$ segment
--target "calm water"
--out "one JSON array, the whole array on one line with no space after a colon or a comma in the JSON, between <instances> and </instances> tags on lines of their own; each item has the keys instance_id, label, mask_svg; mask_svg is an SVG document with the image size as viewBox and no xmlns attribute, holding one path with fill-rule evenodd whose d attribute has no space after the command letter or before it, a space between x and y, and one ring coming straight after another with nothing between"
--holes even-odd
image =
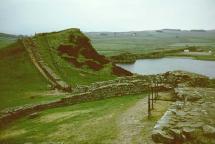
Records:
<instances>
[{"instance_id":1,"label":"calm water","mask_svg":"<svg viewBox=\"0 0 215 144\"><path fill-rule=\"evenodd\" d=\"M198 73L199 74L205 75L211 78L215 78L215 62L213 61L194 60L189 58L163 58L159 59L148 59L138 60L133 64L117 64L120 66L125 69L135 73L147 75L150 74L157 74L167 72L167 71L182 70L190 72Z\"/></svg>"}]
</instances>

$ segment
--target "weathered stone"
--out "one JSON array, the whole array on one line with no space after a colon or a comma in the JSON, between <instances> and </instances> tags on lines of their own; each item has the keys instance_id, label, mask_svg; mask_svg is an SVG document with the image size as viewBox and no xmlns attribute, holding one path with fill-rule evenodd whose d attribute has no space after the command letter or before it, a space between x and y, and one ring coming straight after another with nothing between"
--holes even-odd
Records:
<instances>
[{"instance_id":1,"label":"weathered stone","mask_svg":"<svg viewBox=\"0 0 215 144\"><path fill-rule=\"evenodd\" d=\"M179 128L188 127L192 124L189 122L182 122L180 118L180 122L178 122L176 126Z\"/></svg>"},{"instance_id":2,"label":"weathered stone","mask_svg":"<svg viewBox=\"0 0 215 144\"><path fill-rule=\"evenodd\" d=\"M203 133L207 136L211 136L215 137L215 128L209 125L206 125L202 127L203 131Z\"/></svg>"},{"instance_id":3,"label":"weathered stone","mask_svg":"<svg viewBox=\"0 0 215 144\"><path fill-rule=\"evenodd\" d=\"M200 100L191 102L187 101L185 106L181 109L176 107L182 103L184 102L182 101L177 102L172 105L168 111L172 111L167 116L165 112L165 115L160 119L168 119L167 123L162 123L162 126L157 125L155 126L155 130L159 130L161 131L165 134L174 138L174 142L172 143L184 143L188 144L195 143L203 143L205 144L210 143L214 143L215 141L215 129L214 124L215 126L214 115L214 110L213 106L214 102L213 96L215 93L215 89L209 90L211 89L205 88L187 88L185 89L184 89L187 96L200 95L201 99ZM183 91L183 88L179 89ZM160 124L159 122L156 124Z\"/></svg>"},{"instance_id":4,"label":"weathered stone","mask_svg":"<svg viewBox=\"0 0 215 144\"><path fill-rule=\"evenodd\" d=\"M153 141L156 142L161 143L170 144L174 142L174 137L171 136L164 132L165 131L159 130L155 130L154 132L153 130L152 137Z\"/></svg>"},{"instance_id":5,"label":"weathered stone","mask_svg":"<svg viewBox=\"0 0 215 144\"><path fill-rule=\"evenodd\" d=\"M193 128L188 127L184 127L182 131L183 133L188 134L192 133L194 130Z\"/></svg>"},{"instance_id":6,"label":"weathered stone","mask_svg":"<svg viewBox=\"0 0 215 144\"><path fill-rule=\"evenodd\" d=\"M178 101L174 104L176 105L176 109L180 110L184 107L184 103L180 101Z\"/></svg>"},{"instance_id":7,"label":"weathered stone","mask_svg":"<svg viewBox=\"0 0 215 144\"><path fill-rule=\"evenodd\" d=\"M33 119L39 116L39 114L40 113L36 112L31 114L27 117L30 119Z\"/></svg>"},{"instance_id":8,"label":"weathered stone","mask_svg":"<svg viewBox=\"0 0 215 144\"><path fill-rule=\"evenodd\" d=\"M201 133L200 129L195 128L191 127L184 127L182 128L182 132L186 137L186 139L191 140L192 139L196 139L199 135L200 137L200 131Z\"/></svg>"},{"instance_id":9,"label":"weathered stone","mask_svg":"<svg viewBox=\"0 0 215 144\"><path fill-rule=\"evenodd\" d=\"M177 117L178 116L182 116L182 117L186 115L187 113L183 111L180 111L176 112Z\"/></svg>"},{"instance_id":10,"label":"weathered stone","mask_svg":"<svg viewBox=\"0 0 215 144\"><path fill-rule=\"evenodd\" d=\"M199 112L193 111L189 111L188 114L192 116L198 116L199 114Z\"/></svg>"},{"instance_id":11,"label":"weathered stone","mask_svg":"<svg viewBox=\"0 0 215 144\"><path fill-rule=\"evenodd\" d=\"M178 129L171 129L169 130L171 135L172 135L177 139L182 139L182 135L180 130Z\"/></svg>"},{"instance_id":12,"label":"weathered stone","mask_svg":"<svg viewBox=\"0 0 215 144\"><path fill-rule=\"evenodd\" d=\"M167 111L157 123L154 128L155 129L163 129L165 127L170 127L171 124L169 123L172 115L172 112L171 111Z\"/></svg>"},{"instance_id":13,"label":"weathered stone","mask_svg":"<svg viewBox=\"0 0 215 144\"><path fill-rule=\"evenodd\" d=\"M176 115L177 111L176 109L171 109L169 110L173 113L172 114Z\"/></svg>"},{"instance_id":14,"label":"weathered stone","mask_svg":"<svg viewBox=\"0 0 215 144\"><path fill-rule=\"evenodd\" d=\"M191 126L191 127L195 128L199 128L203 126L205 124L202 122L194 122L196 123L192 123Z\"/></svg>"}]
</instances>

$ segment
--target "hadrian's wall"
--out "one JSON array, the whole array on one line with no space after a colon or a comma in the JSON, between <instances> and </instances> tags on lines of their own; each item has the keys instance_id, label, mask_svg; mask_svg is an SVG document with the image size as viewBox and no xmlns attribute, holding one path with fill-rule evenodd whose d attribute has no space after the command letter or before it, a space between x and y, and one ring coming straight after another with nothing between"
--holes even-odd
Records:
<instances>
[{"instance_id":1,"label":"hadrian's wall","mask_svg":"<svg viewBox=\"0 0 215 144\"><path fill-rule=\"evenodd\" d=\"M16 120L18 118L40 111L47 109L52 108L79 103L83 102L96 100L103 99L111 97L120 96L140 94L148 91L149 86L153 86L152 81L156 79L161 82L158 86L158 90L163 91L173 89L177 85L181 84L190 85L195 85L199 86L203 84L205 85L208 81L207 77L197 75L193 75L181 72L175 72L173 73L166 73L161 75L141 76L137 75L128 77L123 77L113 80L102 82L95 83L88 86L80 86L74 89L70 96L64 97L58 100L46 103L34 105L30 105L11 109L2 111L0 119L0 128L4 126L12 121Z\"/></svg>"},{"instance_id":2,"label":"hadrian's wall","mask_svg":"<svg viewBox=\"0 0 215 144\"><path fill-rule=\"evenodd\" d=\"M203 144L211 144L215 142L215 128L214 113L215 103L214 105L215 99L215 88L181 87L179 88L175 88L175 93L177 96L177 102L173 103L163 116L157 123L154 128L152 132L152 138L156 143L165 144L183 144L181 143L188 144L194 143Z\"/></svg>"}]
</instances>

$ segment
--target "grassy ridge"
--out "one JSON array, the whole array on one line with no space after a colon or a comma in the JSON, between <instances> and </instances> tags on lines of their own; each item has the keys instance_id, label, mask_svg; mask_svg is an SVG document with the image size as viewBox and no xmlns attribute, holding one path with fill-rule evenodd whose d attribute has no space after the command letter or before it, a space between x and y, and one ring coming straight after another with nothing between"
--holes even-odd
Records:
<instances>
[{"instance_id":1,"label":"grassy ridge","mask_svg":"<svg viewBox=\"0 0 215 144\"><path fill-rule=\"evenodd\" d=\"M90 83L98 81L102 81L112 79L113 79L117 76L112 75L112 74L111 70L112 66L111 64L107 64L102 70L96 71L92 70L87 67L77 68L73 65L72 64L67 62L66 60L59 56L59 52L57 51L58 47L62 44L65 44L74 46L77 44L76 42L72 43L69 39L69 38L72 34L74 37L84 37L84 35L77 29L70 29L64 31L45 34L40 34L33 37L33 39L36 43L39 49L39 51L44 60L52 69L56 73L60 76L67 82L72 85L86 85ZM79 56L82 61L86 59L80 55ZM81 44L80 47L82 47Z\"/></svg>"},{"instance_id":2,"label":"grassy ridge","mask_svg":"<svg viewBox=\"0 0 215 144\"><path fill-rule=\"evenodd\" d=\"M47 85L48 83L46 81L37 70L33 64L31 62L27 53L22 45L23 44L19 41L7 47L0 50L0 99L1 103L0 108L1 109L9 107L23 105L23 104L40 102L40 101L53 99L54 97L46 97L41 94L43 92L47 90Z\"/></svg>"},{"instance_id":3,"label":"grassy ridge","mask_svg":"<svg viewBox=\"0 0 215 144\"><path fill-rule=\"evenodd\" d=\"M58 98L60 97L58 94L54 96L47 96L46 94L48 90L48 82L45 80L32 63L20 39L18 41L6 47L0 49L0 102L1 100L0 110L11 107L24 105L25 104L38 103ZM37 48L41 55L44 60L54 72L63 78L67 82L73 86L80 85L86 85L97 81L101 81L108 80L116 78L112 73L112 63L106 64L104 68L98 71L95 71L87 67L79 68L74 67L71 63L69 63L64 59L60 56L57 50L60 44L68 44L75 45L77 42L71 43L68 37L72 34L76 36L84 36L79 30L75 29L65 30L65 31L42 34L39 34L32 38L36 44Z\"/></svg>"}]
</instances>

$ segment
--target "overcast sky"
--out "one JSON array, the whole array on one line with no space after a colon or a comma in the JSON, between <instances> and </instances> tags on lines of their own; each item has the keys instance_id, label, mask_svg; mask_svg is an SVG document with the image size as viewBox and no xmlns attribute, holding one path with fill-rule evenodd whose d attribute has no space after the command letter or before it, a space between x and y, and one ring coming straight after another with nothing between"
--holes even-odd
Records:
<instances>
[{"instance_id":1,"label":"overcast sky","mask_svg":"<svg viewBox=\"0 0 215 144\"><path fill-rule=\"evenodd\" d=\"M46 32L60 30L73 27L79 28L83 31L121 31L144 30L150 30L166 28L195 29L215 29L215 0L0 0L0 32L16 34L33 34L36 32Z\"/></svg>"}]
</instances>

